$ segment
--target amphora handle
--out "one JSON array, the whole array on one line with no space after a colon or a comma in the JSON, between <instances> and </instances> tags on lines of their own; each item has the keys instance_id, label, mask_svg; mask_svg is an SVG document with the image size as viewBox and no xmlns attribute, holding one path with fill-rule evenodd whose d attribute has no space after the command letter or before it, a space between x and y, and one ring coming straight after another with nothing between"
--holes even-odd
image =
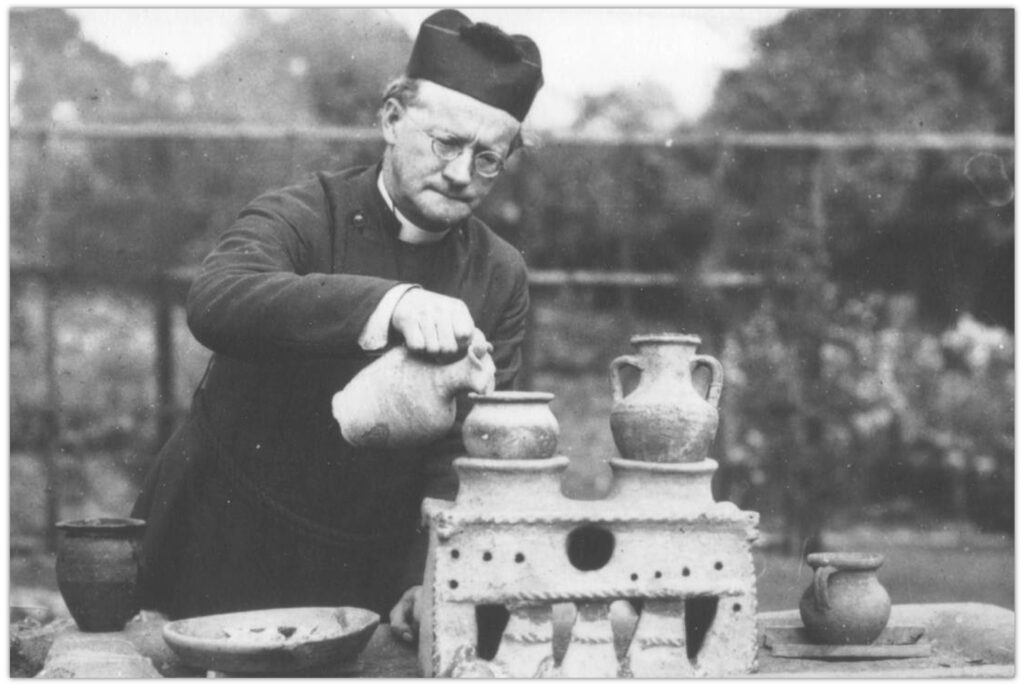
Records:
<instances>
[{"instance_id":1,"label":"amphora handle","mask_svg":"<svg viewBox=\"0 0 1024 687\"><path fill-rule=\"evenodd\" d=\"M702 354L693 356L691 363L691 370L700 367L707 367L711 373L711 380L705 398L711 405L717 408L723 387L724 379L724 372L721 363L715 358L711 356Z\"/></svg>"},{"instance_id":2,"label":"amphora handle","mask_svg":"<svg viewBox=\"0 0 1024 687\"><path fill-rule=\"evenodd\" d=\"M832 566L822 566L814 569L813 588L815 603L819 609L825 610L831 607L828 592L828 581L832 574L839 570Z\"/></svg>"},{"instance_id":3,"label":"amphora handle","mask_svg":"<svg viewBox=\"0 0 1024 687\"><path fill-rule=\"evenodd\" d=\"M632 367L642 372L643 370L640 360L637 356L629 355L623 355L614 359L610 364L610 377L614 401L619 402L624 398L622 382L620 374L620 370L624 367Z\"/></svg>"}]
</instances>

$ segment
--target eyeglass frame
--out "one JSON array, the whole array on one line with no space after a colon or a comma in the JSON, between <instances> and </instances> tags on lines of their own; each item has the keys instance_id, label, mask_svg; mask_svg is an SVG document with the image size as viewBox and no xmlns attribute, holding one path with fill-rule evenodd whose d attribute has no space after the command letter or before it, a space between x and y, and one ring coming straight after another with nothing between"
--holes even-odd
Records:
<instances>
[{"instance_id":1,"label":"eyeglass frame","mask_svg":"<svg viewBox=\"0 0 1024 687\"><path fill-rule=\"evenodd\" d=\"M483 178L490 179L497 178L504 171L506 158L494 150L484 150L473 154L473 172ZM431 150L437 158L445 162L451 162L459 158L467 148L471 148L471 144L467 143L460 144L457 151L451 150L456 144L445 141L429 131L412 123L413 128L429 137L431 141ZM486 159L491 156L496 160L497 168L493 174L487 174L479 169L479 162L482 158ZM448 146L448 148L439 148L439 146Z\"/></svg>"}]
</instances>

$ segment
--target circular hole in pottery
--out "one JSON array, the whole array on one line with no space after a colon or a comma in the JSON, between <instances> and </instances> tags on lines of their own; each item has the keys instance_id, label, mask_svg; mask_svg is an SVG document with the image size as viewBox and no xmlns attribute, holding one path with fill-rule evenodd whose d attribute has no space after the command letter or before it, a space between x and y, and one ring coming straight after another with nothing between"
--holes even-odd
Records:
<instances>
[{"instance_id":1,"label":"circular hole in pottery","mask_svg":"<svg viewBox=\"0 0 1024 687\"><path fill-rule=\"evenodd\" d=\"M685 577L690 575L690 570L688 567L684 567L682 571L683 576Z\"/></svg>"},{"instance_id":2,"label":"circular hole in pottery","mask_svg":"<svg viewBox=\"0 0 1024 687\"><path fill-rule=\"evenodd\" d=\"M654 575L655 579L659 579L662 577L662 573L659 571L655 571Z\"/></svg>"},{"instance_id":3,"label":"circular hole in pottery","mask_svg":"<svg viewBox=\"0 0 1024 687\"><path fill-rule=\"evenodd\" d=\"M492 554L488 551L489 552L484 552L482 557L485 562L488 561L492 560Z\"/></svg>"},{"instance_id":4,"label":"circular hole in pottery","mask_svg":"<svg viewBox=\"0 0 1024 687\"><path fill-rule=\"evenodd\" d=\"M514 559L516 563L521 563L525 561L525 555L521 553L517 553Z\"/></svg>"},{"instance_id":5,"label":"circular hole in pottery","mask_svg":"<svg viewBox=\"0 0 1024 687\"><path fill-rule=\"evenodd\" d=\"M722 570L723 566L722 562L718 561L717 561L714 566L716 570Z\"/></svg>"},{"instance_id":6,"label":"circular hole in pottery","mask_svg":"<svg viewBox=\"0 0 1024 687\"><path fill-rule=\"evenodd\" d=\"M450 580L449 583L449 587L454 590L455 589L459 586L458 582L455 580Z\"/></svg>"},{"instance_id":7,"label":"circular hole in pottery","mask_svg":"<svg viewBox=\"0 0 1024 687\"><path fill-rule=\"evenodd\" d=\"M741 604L737 603L735 603L731 609L735 612L739 612L742 608Z\"/></svg>"},{"instance_id":8,"label":"circular hole in pottery","mask_svg":"<svg viewBox=\"0 0 1024 687\"><path fill-rule=\"evenodd\" d=\"M577 569L585 571L597 570L605 566L612 557L615 546L615 539L613 534L604 528L592 525L584 525L573 530L568 534L566 546L567 553L570 563Z\"/></svg>"},{"instance_id":9,"label":"circular hole in pottery","mask_svg":"<svg viewBox=\"0 0 1024 687\"><path fill-rule=\"evenodd\" d=\"M458 559L460 555L460 554L459 550L455 549L453 549L450 554L452 559Z\"/></svg>"},{"instance_id":10,"label":"circular hole in pottery","mask_svg":"<svg viewBox=\"0 0 1024 687\"><path fill-rule=\"evenodd\" d=\"M634 573L633 572L630 576L631 581L637 581L639 577L638 574Z\"/></svg>"}]
</instances>

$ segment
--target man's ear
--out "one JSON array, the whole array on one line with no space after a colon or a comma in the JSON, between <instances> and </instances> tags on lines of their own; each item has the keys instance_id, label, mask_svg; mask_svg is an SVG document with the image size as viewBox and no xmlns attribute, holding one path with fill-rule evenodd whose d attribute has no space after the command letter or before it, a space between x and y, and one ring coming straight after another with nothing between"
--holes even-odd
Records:
<instances>
[{"instance_id":1,"label":"man's ear","mask_svg":"<svg viewBox=\"0 0 1024 687\"><path fill-rule=\"evenodd\" d=\"M382 132L385 142L390 145L394 144L397 136L395 130L395 126L405 114L405 108L398 101L393 98L389 98L384 104L381 113L381 122Z\"/></svg>"}]
</instances>

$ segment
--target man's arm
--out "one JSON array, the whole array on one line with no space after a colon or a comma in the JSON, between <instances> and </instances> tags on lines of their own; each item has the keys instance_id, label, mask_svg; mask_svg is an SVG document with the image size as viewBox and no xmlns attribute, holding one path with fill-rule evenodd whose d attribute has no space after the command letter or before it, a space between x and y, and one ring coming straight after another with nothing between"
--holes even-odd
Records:
<instances>
[{"instance_id":1,"label":"man's arm","mask_svg":"<svg viewBox=\"0 0 1024 687\"><path fill-rule=\"evenodd\" d=\"M263 195L248 206L222 237L204 261L188 295L187 310L189 325L198 340L211 349L241 359L256 360L349 355L359 352L358 340L371 314L388 291L400 283L394 280L360 275L331 274L333 220L327 212L323 189L318 183L309 183Z\"/></svg>"},{"instance_id":2,"label":"man's arm","mask_svg":"<svg viewBox=\"0 0 1024 687\"><path fill-rule=\"evenodd\" d=\"M242 359L255 360L352 355L361 350L378 350L388 343L390 330L396 331L410 349L436 355L453 353L466 347L476 326L463 301L390 279L362 275L332 274L331 233L334 229L318 186L305 185L266 194L252 203L226 233L200 267L200 272L189 293L187 307L189 325L198 340L211 349Z\"/></svg>"}]
</instances>

